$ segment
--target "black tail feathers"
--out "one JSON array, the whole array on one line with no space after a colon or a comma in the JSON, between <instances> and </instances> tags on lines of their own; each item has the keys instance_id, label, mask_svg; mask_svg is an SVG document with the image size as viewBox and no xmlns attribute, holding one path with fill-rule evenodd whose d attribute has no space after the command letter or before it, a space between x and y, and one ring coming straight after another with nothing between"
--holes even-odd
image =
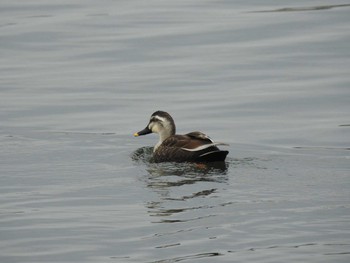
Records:
<instances>
[{"instance_id":1,"label":"black tail feathers","mask_svg":"<svg viewBox=\"0 0 350 263\"><path fill-rule=\"evenodd\" d=\"M196 160L198 162L221 162L225 161L225 159L227 155L229 152L227 151L215 150L217 151L213 151L205 153L199 156Z\"/></svg>"}]
</instances>

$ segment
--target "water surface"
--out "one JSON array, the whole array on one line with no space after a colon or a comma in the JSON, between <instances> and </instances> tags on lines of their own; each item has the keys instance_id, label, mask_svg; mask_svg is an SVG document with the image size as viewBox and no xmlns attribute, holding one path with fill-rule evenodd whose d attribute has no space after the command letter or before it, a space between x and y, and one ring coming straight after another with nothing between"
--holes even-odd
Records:
<instances>
[{"instance_id":1,"label":"water surface","mask_svg":"<svg viewBox=\"0 0 350 263\"><path fill-rule=\"evenodd\" d=\"M5 0L0 5L0 225L0 262L297 262L350 262L350 183L349 124L350 102L349 2L296 1L287 5L278 1L147 1L62 1L58 3L31 0L21 4ZM191 164L149 163L152 147L158 141L155 135L133 138L131 134L145 127L152 112L160 109L170 112L175 119L179 134L199 129L216 140L230 143L228 161L219 167Z\"/></svg>"}]
</instances>

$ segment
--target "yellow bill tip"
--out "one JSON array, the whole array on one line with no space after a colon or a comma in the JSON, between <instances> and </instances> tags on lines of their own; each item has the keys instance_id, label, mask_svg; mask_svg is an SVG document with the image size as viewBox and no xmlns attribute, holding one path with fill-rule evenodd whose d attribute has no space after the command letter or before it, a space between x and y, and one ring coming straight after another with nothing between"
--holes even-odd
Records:
<instances>
[{"instance_id":1,"label":"yellow bill tip","mask_svg":"<svg viewBox=\"0 0 350 263\"><path fill-rule=\"evenodd\" d=\"M134 133L134 137L138 137L140 135L137 133L138 132Z\"/></svg>"}]
</instances>

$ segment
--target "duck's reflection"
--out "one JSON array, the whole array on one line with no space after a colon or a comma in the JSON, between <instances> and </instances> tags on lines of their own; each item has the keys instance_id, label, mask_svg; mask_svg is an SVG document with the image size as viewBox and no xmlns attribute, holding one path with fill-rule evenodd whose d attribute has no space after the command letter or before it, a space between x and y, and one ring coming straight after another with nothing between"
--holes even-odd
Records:
<instances>
[{"instance_id":1,"label":"duck's reflection","mask_svg":"<svg viewBox=\"0 0 350 263\"><path fill-rule=\"evenodd\" d=\"M195 163L152 163L152 147L144 147L137 150L133 153L132 157L135 162L140 162L145 164L148 175L144 178L146 186L156 194L155 200L145 200L150 216L161 217L169 217L186 211L207 208L211 205L198 204L198 199L208 197L216 193L227 180L227 174L228 164L224 162L216 163L199 164ZM193 219L162 219L158 222L166 223L193 220Z\"/></svg>"}]
</instances>

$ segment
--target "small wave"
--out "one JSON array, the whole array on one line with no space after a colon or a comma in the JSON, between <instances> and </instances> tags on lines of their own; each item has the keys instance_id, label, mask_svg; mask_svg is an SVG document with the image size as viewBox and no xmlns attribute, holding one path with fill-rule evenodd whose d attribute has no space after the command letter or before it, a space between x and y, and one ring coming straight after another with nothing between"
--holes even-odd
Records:
<instances>
[{"instance_id":1,"label":"small wave","mask_svg":"<svg viewBox=\"0 0 350 263\"><path fill-rule=\"evenodd\" d=\"M150 263L165 263L174 262L178 262L186 260L190 260L197 259L214 257L218 256L222 256L222 254L218 252L208 252L206 253L202 253L190 255L179 257L172 258L160 260L149 262Z\"/></svg>"},{"instance_id":2,"label":"small wave","mask_svg":"<svg viewBox=\"0 0 350 263\"><path fill-rule=\"evenodd\" d=\"M340 5L328 5L320 6L302 7L289 7L277 9L270 10L252 11L249 13L260 13L277 12L296 12L311 11L328 10L328 9L344 7L349 7L350 5L350 4L342 4Z\"/></svg>"}]
</instances>

